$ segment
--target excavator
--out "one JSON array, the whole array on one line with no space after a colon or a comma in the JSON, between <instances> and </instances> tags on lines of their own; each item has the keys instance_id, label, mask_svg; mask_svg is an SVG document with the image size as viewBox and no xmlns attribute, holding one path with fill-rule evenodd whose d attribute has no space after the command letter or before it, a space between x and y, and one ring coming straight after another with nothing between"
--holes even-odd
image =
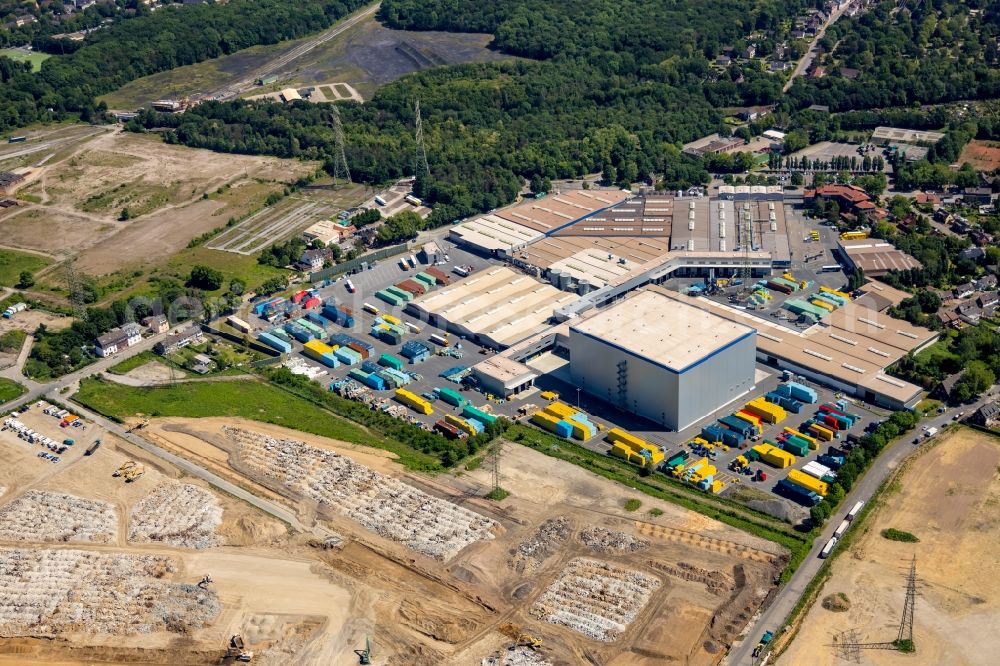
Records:
<instances>
[{"instance_id":1,"label":"excavator","mask_svg":"<svg viewBox=\"0 0 1000 666\"><path fill-rule=\"evenodd\" d=\"M141 477L144 473L144 467L132 460L129 460L124 463L113 473L113 477L123 477L126 483L130 483Z\"/></svg>"},{"instance_id":2,"label":"excavator","mask_svg":"<svg viewBox=\"0 0 1000 666\"><path fill-rule=\"evenodd\" d=\"M144 419L134 424L128 428L127 432L131 433L131 432L145 428L149 423L149 419Z\"/></svg>"},{"instance_id":3,"label":"excavator","mask_svg":"<svg viewBox=\"0 0 1000 666\"><path fill-rule=\"evenodd\" d=\"M245 644L241 635L233 635L230 640L229 646L225 655L226 659L232 659L238 662L250 662L254 655L253 651L249 651L245 650Z\"/></svg>"},{"instance_id":4,"label":"excavator","mask_svg":"<svg viewBox=\"0 0 1000 666\"><path fill-rule=\"evenodd\" d=\"M499 632L514 641L514 646L523 646L528 647L533 650L539 649L542 645L542 640L523 632L519 625L511 623L507 623L499 626Z\"/></svg>"}]
</instances>

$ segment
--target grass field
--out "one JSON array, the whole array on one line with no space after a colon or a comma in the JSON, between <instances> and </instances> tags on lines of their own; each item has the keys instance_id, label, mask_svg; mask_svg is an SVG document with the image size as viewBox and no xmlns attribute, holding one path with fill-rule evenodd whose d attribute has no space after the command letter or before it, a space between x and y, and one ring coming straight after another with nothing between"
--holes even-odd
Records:
<instances>
[{"instance_id":1,"label":"grass field","mask_svg":"<svg viewBox=\"0 0 1000 666\"><path fill-rule=\"evenodd\" d=\"M49 58L49 54L32 51L27 51L20 48L8 48L4 49L0 49L0 56L5 56L17 62L30 62L32 66L34 72L40 71L42 62Z\"/></svg>"},{"instance_id":2,"label":"grass field","mask_svg":"<svg viewBox=\"0 0 1000 666\"><path fill-rule=\"evenodd\" d=\"M8 402L17 398L28 391L25 387L18 383L6 378L0 378L0 404Z\"/></svg>"},{"instance_id":3,"label":"grass field","mask_svg":"<svg viewBox=\"0 0 1000 666\"><path fill-rule=\"evenodd\" d=\"M143 351L107 369L110 374L123 375L150 362L159 360L159 357L151 351Z\"/></svg>"},{"instance_id":4,"label":"grass field","mask_svg":"<svg viewBox=\"0 0 1000 666\"><path fill-rule=\"evenodd\" d=\"M87 377L72 399L108 417L121 421L140 414L147 416L208 417L233 416L274 424L342 441L380 448L398 454L401 463L414 466L427 466L433 459L398 442L379 435L317 406L313 403L267 383L254 381L236 382L198 382L151 388L135 388Z\"/></svg>"},{"instance_id":5,"label":"grass field","mask_svg":"<svg viewBox=\"0 0 1000 666\"><path fill-rule=\"evenodd\" d=\"M51 264L51 260L38 255L2 249L0 253L0 286L13 286L18 282L20 273L25 270L34 273Z\"/></svg>"}]
</instances>

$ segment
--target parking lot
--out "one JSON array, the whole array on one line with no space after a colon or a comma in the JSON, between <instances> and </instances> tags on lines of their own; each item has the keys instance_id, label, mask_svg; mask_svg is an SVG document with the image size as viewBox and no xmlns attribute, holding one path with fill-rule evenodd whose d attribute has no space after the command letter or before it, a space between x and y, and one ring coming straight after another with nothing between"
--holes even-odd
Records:
<instances>
[{"instance_id":1,"label":"parking lot","mask_svg":"<svg viewBox=\"0 0 1000 666\"><path fill-rule=\"evenodd\" d=\"M43 412L50 407L48 403L33 403L28 409L18 414L12 414L3 418L1 439L29 452L33 461L24 463L39 467L41 472L59 468L80 458L84 453L99 437L95 427L76 417L71 423L80 423L75 426L69 423L64 427L60 426L72 413L67 414L63 419ZM15 422L22 424L22 432L19 433ZM62 409L58 407L52 407L53 411Z\"/></svg>"},{"instance_id":2,"label":"parking lot","mask_svg":"<svg viewBox=\"0 0 1000 666\"><path fill-rule=\"evenodd\" d=\"M411 256L407 254L381 260L369 269L339 279L317 289L325 304L333 302L352 309L356 323L350 330L328 321L325 327L328 334L344 333L373 346L375 350L368 360L375 362L383 352L404 360L404 370L414 378L405 388L418 395L429 394L435 389L445 387L465 392L469 400L478 407L489 401L486 396L464 388L460 384L439 376L446 371L461 367L467 368L486 358L481 347L474 342L455 335L448 335L452 355L433 354L427 359L416 364L410 363L400 353L401 345L391 345L371 335L370 330L377 316L364 310L365 303L375 306L383 314L389 314L416 325L421 331L403 336L403 343L412 340L422 341L436 353L446 348L429 341L430 336L437 334L444 336L446 332L404 312L402 307L393 307L374 296L375 292L409 278L428 266L417 258L417 267L403 270L398 259ZM318 382L325 386L345 377L358 365L330 368L302 353L303 345L293 340L293 350L290 356L295 364L310 368ZM472 266L475 272L497 263L465 251L449 243L439 241L438 245L450 260L437 267L456 280L460 279L451 269L459 265ZM457 408L435 399L432 414L426 416L409 409L410 417L430 427L447 413L458 413ZM490 403L491 412L512 416L520 404L495 401ZM257 330L266 330L282 324L276 321L272 324L263 319L250 317L250 322ZM375 397L392 400L393 390L370 391ZM349 278L357 291L351 294L345 286Z\"/></svg>"}]
</instances>

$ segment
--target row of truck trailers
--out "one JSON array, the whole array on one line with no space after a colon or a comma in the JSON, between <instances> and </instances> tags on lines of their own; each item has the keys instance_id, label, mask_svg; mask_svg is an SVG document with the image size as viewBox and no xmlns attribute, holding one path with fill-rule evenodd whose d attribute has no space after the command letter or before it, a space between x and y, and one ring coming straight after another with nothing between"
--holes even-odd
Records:
<instances>
[{"instance_id":1,"label":"row of truck trailers","mask_svg":"<svg viewBox=\"0 0 1000 666\"><path fill-rule=\"evenodd\" d=\"M864 505L864 501L859 501L854 504L852 508L838 526L830 540L824 546L819 555L820 559L825 559L830 555L840 539L842 539L850 525L857 516Z\"/></svg>"}]
</instances>

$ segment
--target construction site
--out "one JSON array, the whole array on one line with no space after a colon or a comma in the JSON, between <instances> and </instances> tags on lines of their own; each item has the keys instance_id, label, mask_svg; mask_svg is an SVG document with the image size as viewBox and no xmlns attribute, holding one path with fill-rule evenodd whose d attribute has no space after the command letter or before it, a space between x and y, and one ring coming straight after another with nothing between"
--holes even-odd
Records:
<instances>
[{"instance_id":1,"label":"construction site","mask_svg":"<svg viewBox=\"0 0 1000 666\"><path fill-rule=\"evenodd\" d=\"M0 452L11 464L0 470L1 568L5 581L0 600L0 663L224 663L239 660L265 664L332 664L371 663L508 665L715 663L765 600L788 557L782 547L666 502L645 498L642 512L625 511L631 490L521 446L508 445L498 458L504 485L512 495L499 504L482 498L492 483L492 470L483 468L435 477L405 471L390 453L240 419L152 418L129 425L149 443L191 461L288 513L284 522L203 483L88 422L85 436L54 464L35 455L32 444L9 427L0 434ZM33 407L16 417L24 426L52 438L59 434L59 422Z\"/></svg>"}]
</instances>

